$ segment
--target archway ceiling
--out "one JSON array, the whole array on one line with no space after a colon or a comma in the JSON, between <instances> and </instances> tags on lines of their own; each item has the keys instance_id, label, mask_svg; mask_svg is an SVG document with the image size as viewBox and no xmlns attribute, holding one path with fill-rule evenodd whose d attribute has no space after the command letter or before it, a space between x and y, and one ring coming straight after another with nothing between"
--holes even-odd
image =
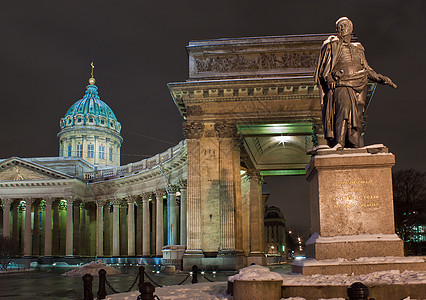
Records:
<instances>
[{"instance_id":1,"label":"archway ceiling","mask_svg":"<svg viewBox=\"0 0 426 300\"><path fill-rule=\"evenodd\" d=\"M310 155L307 155L307 151L313 147L312 140L312 123L289 123L287 124L261 124L239 125L238 128L240 134L243 138L244 149L246 153L246 158L250 158L250 164L264 175L296 175L305 173L305 166L310 162Z\"/></svg>"}]
</instances>

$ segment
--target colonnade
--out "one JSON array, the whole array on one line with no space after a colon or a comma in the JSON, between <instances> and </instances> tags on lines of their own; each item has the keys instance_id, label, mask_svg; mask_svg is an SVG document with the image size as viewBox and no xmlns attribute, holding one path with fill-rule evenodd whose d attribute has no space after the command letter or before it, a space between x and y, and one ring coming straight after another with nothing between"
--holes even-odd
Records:
<instances>
[{"instance_id":1,"label":"colonnade","mask_svg":"<svg viewBox=\"0 0 426 300\"><path fill-rule=\"evenodd\" d=\"M47 257L56 256L72 257L77 256L111 256L115 257L126 256L162 256L162 249L164 245L186 244L186 180L181 180L179 185L169 185L166 189L156 190L152 192L144 192L137 195L130 195L124 198L116 198L105 200L85 201L69 195L64 199L52 197L1 198L3 211L2 218L2 233L4 237L10 237L18 243L21 253L24 257L41 256Z\"/></svg>"}]
</instances>

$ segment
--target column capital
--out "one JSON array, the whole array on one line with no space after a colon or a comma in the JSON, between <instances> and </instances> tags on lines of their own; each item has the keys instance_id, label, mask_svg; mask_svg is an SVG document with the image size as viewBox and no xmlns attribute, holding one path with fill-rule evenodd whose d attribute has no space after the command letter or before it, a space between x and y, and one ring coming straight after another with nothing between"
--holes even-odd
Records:
<instances>
[{"instance_id":1,"label":"column capital","mask_svg":"<svg viewBox=\"0 0 426 300\"><path fill-rule=\"evenodd\" d=\"M143 199L144 198L140 195L136 196L135 197L135 202L137 206L138 206L142 205Z\"/></svg>"},{"instance_id":2,"label":"column capital","mask_svg":"<svg viewBox=\"0 0 426 300\"><path fill-rule=\"evenodd\" d=\"M248 175L249 179L258 180L260 182L262 180L262 176L260 174L259 170L255 169L248 169L247 172L247 177Z\"/></svg>"},{"instance_id":3,"label":"column capital","mask_svg":"<svg viewBox=\"0 0 426 300\"><path fill-rule=\"evenodd\" d=\"M179 191L179 186L177 185L168 185L167 189L169 193L175 193Z\"/></svg>"},{"instance_id":4,"label":"column capital","mask_svg":"<svg viewBox=\"0 0 426 300\"><path fill-rule=\"evenodd\" d=\"M203 131L203 123L201 122L184 122L183 124L183 128L184 136L188 139L200 139L202 135Z\"/></svg>"},{"instance_id":5,"label":"column capital","mask_svg":"<svg viewBox=\"0 0 426 300\"><path fill-rule=\"evenodd\" d=\"M111 205L117 206L115 205L120 205L122 201L120 198L113 198L110 202L113 204Z\"/></svg>"},{"instance_id":6,"label":"column capital","mask_svg":"<svg viewBox=\"0 0 426 300\"><path fill-rule=\"evenodd\" d=\"M76 199L74 196L69 196L65 199L67 203L67 205L72 205Z\"/></svg>"},{"instance_id":7,"label":"column capital","mask_svg":"<svg viewBox=\"0 0 426 300\"><path fill-rule=\"evenodd\" d=\"M137 195L128 195L125 199L128 205L134 204L136 201L138 197Z\"/></svg>"},{"instance_id":8,"label":"column capital","mask_svg":"<svg viewBox=\"0 0 426 300\"><path fill-rule=\"evenodd\" d=\"M45 205L47 205L51 206L54 200L54 198L52 197L44 197L43 200L45 201Z\"/></svg>"},{"instance_id":9,"label":"column capital","mask_svg":"<svg viewBox=\"0 0 426 300\"><path fill-rule=\"evenodd\" d=\"M96 204L98 207L102 207L108 202L105 200L96 200Z\"/></svg>"},{"instance_id":10,"label":"column capital","mask_svg":"<svg viewBox=\"0 0 426 300\"><path fill-rule=\"evenodd\" d=\"M23 199L26 205L27 206L31 206L32 204L33 202L34 204L35 199L30 197L25 198Z\"/></svg>"},{"instance_id":11,"label":"column capital","mask_svg":"<svg viewBox=\"0 0 426 300\"><path fill-rule=\"evenodd\" d=\"M11 207L10 206L13 202L14 200L10 198L4 198L0 199L2 200L2 204L3 206L7 206Z\"/></svg>"},{"instance_id":12,"label":"column capital","mask_svg":"<svg viewBox=\"0 0 426 300\"><path fill-rule=\"evenodd\" d=\"M148 201L150 196L152 195L152 192L143 192L141 195L142 200L144 201Z\"/></svg>"},{"instance_id":13,"label":"column capital","mask_svg":"<svg viewBox=\"0 0 426 300\"><path fill-rule=\"evenodd\" d=\"M179 186L181 190L183 189L187 189L187 179L182 179L180 180L179 181Z\"/></svg>"},{"instance_id":14,"label":"column capital","mask_svg":"<svg viewBox=\"0 0 426 300\"><path fill-rule=\"evenodd\" d=\"M156 189L155 194L157 199L159 198L163 198L163 197L165 194L165 190L161 189L157 190Z\"/></svg>"},{"instance_id":15,"label":"column capital","mask_svg":"<svg viewBox=\"0 0 426 300\"><path fill-rule=\"evenodd\" d=\"M219 121L221 122L216 122L214 126L219 138L233 138L235 139L237 135L237 130L235 122L225 121Z\"/></svg>"}]
</instances>

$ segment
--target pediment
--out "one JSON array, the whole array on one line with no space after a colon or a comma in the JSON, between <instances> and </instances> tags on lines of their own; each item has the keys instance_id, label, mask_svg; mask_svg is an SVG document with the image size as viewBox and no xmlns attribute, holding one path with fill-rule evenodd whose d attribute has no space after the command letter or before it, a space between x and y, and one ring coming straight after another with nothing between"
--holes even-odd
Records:
<instances>
[{"instance_id":1,"label":"pediment","mask_svg":"<svg viewBox=\"0 0 426 300\"><path fill-rule=\"evenodd\" d=\"M13 157L0 162L0 181L13 181L36 180L41 180L64 179L69 179L73 177L49 168L21 159L17 157Z\"/></svg>"}]
</instances>

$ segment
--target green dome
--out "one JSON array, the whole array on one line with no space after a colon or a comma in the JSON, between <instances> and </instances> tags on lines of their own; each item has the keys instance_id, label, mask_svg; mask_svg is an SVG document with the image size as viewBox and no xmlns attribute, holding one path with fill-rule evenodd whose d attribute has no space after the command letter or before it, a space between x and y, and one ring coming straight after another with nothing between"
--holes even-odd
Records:
<instances>
[{"instance_id":1,"label":"green dome","mask_svg":"<svg viewBox=\"0 0 426 300\"><path fill-rule=\"evenodd\" d=\"M68 110L60 122L61 129L64 129L76 126L103 127L101 128L113 130L119 133L121 130L121 125L111 108L104 102L100 98L98 94L98 88L93 84L89 84L86 89L86 92L83 98L74 103Z\"/></svg>"},{"instance_id":2,"label":"green dome","mask_svg":"<svg viewBox=\"0 0 426 300\"><path fill-rule=\"evenodd\" d=\"M74 116L78 114L87 115L89 114L97 116L103 116L109 119L114 119L112 120L118 121L114 113L110 107L104 102L100 98L97 91L97 86L93 85L88 85L85 96L80 100L79 100L70 107L65 115L65 116Z\"/></svg>"}]
</instances>

